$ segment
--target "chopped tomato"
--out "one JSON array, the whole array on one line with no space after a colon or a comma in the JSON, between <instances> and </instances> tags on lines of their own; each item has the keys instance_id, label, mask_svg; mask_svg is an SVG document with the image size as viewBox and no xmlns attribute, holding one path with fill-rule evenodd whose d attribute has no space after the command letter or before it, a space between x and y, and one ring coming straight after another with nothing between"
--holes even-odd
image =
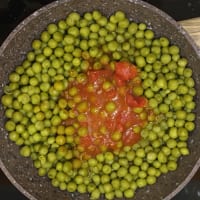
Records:
<instances>
[{"instance_id":1,"label":"chopped tomato","mask_svg":"<svg viewBox=\"0 0 200 200\"><path fill-rule=\"evenodd\" d=\"M135 85L139 85L142 83L138 82L132 84L133 78L137 79L138 75L136 67L132 64L127 62L116 63L115 71L106 66L106 68L101 70L90 70L86 73L87 78L83 83L73 82L68 87L76 87L78 92L77 96L80 101L87 101L87 107L85 110L83 105L78 111L77 106L79 102L71 108L75 115L71 120L70 116L63 125L69 125L78 124L78 127L83 127L87 129L85 135L84 131L79 133L83 136L78 136L78 129L74 135L74 137L79 137L79 145L84 149L81 156L85 157L87 154L89 157L97 155L100 152L117 150L127 145L132 145L138 142L141 138L140 133L135 134L132 130L134 126L144 127L146 123L146 119L141 119L140 115L134 112L134 107L147 107L147 99L142 96L134 96L131 92ZM67 91L65 91L62 98L66 98L69 102L75 98L69 95ZM105 83L111 83L106 85L109 87L105 89Z\"/></svg>"},{"instance_id":2,"label":"chopped tomato","mask_svg":"<svg viewBox=\"0 0 200 200\"><path fill-rule=\"evenodd\" d=\"M107 92L107 98L110 99L114 98L117 94L117 92L115 90L111 90Z\"/></svg>"},{"instance_id":3,"label":"chopped tomato","mask_svg":"<svg viewBox=\"0 0 200 200\"><path fill-rule=\"evenodd\" d=\"M123 86L127 83L121 78L122 77L117 74L114 75L114 80L117 86Z\"/></svg>"},{"instance_id":4,"label":"chopped tomato","mask_svg":"<svg viewBox=\"0 0 200 200\"><path fill-rule=\"evenodd\" d=\"M132 94L128 93L127 93L126 97L126 101L129 106L134 107L143 107L147 106L147 99L143 97L139 96L133 96Z\"/></svg>"},{"instance_id":5,"label":"chopped tomato","mask_svg":"<svg viewBox=\"0 0 200 200\"><path fill-rule=\"evenodd\" d=\"M94 70L88 71L88 72L87 76L88 74L88 79L92 82L99 80L97 79L103 79L101 78L108 77L110 75L111 75L112 72L109 70L105 70L107 69L103 70L105 69L101 70Z\"/></svg>"},{"instance_id":6,"label":"chopped tomato","mask_svg":"<svg viewBox=\"0 0 200 200\"><path fill-rule=\"evenodd\" d=\"M126 81L131 79L137 76L137 68L132 64L128 62L117 62L115 65L115 69L116 75L120 77L122 81L123 80Z\"/></svg>"},{"instance_id":7,"label":"chopped tomato","mask_svg":"<svg viewBox=\"0 0 200 200\"><path fill-rule=\"evenodd\" d=\"M81 138L81 143L84 144L85 147L88 147L92 144L92 140L90 136L88 135L86 136Z\"/></svg>"},{"instance_id":8,"label":"chopped tomato","mask_svg":"<svg viewBox=\"0 0 200 200\"><path fill-rule=\"evenodd\" d=\"M80 142L80 144L84 147L84 151L91 156L95 156L96 154L100 153L99 148L98 150L98 146L94 145L94 143L93 138L89 135L83 137L81 137Z\"/></svg>"},{"instance_id":9,"label":"chopped tomato","mask_svg":"<svg viewBox=\"0 0 200 200\"><path fill-rule=\"evenodd\" d=\"M135 144L141 139L141 135L139 134L134 133L132 132L127 133L129 134L124 134L123 137L123 142L124 146L131 146Z\"/></svg>"}]
</instances>

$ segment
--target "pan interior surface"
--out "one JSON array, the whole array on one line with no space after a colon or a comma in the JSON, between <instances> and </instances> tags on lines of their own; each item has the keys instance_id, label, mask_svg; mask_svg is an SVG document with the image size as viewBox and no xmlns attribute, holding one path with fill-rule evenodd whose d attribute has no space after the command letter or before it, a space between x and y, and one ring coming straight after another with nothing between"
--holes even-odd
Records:
<instances>
[{"instance_id":1,"label":"pan interior surface","mask_svg":"<svg viewBox=\"0 0 200 200\"><path fill-rule=\"evenodd\" d=\"M83 1L77 0L64 0L60 1L56 1L35 12L21 23L9 36L0 48L0 69L1 73L0 80L0 98L3 94L3 87L8 81L8 74L25 59L26 54L31 48L31 41L39 37L41 33L49 23L57 21L66 17L70 12L75 11L81 14L89 11L98 10L107 16L109 16L113 13L118 10L124 11L130 20L137 22L144 22L155 32L157 36L164 36L168 37L172 44L178 45L181 50L181 54L188 59L189 66L193 71L193 77L196 84L196 88L200 88L200 58L196 47L193 42L184 30L176 24L172 18L156 8L148 4L138 0L115 0L111 1L101 0L87 0ZM49 200L60 199L71 200L75 199L78 200L89 199L88 195L81 195L77 193L71 194L52 187L48 177L38 177L36 168L34 168L31 160L21 157L17 146L8 139L8 133L4 130L5 119L3 107L0 104L0 128L1 132L0 137L0 165L3 171L15 186L28 198L32 200ZM196 116L196 129L191 133L189 141L190 155L182 158L179 161L178 169L174 171L161 176L154 185L146 187L137 191L134 200L145 200L149 199L160 200L169 200L186 185L198 169L200 163L199 159L200 155L200 135L198 131L200 128L200 107L198 102L200 101L200 90L197 90L196 99L197 105L195 110Z\"/></svg>"}]
</instances>

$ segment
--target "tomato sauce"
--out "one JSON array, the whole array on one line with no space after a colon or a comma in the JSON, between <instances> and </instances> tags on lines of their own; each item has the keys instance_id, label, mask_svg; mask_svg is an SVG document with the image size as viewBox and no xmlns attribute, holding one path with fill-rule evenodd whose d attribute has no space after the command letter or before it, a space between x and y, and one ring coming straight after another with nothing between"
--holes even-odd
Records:
<instances>
[{"instance_id":1,"label":"tomato sauce","mask_svg":"<svg viewBox=\"0 0 200 200\"><path fill-rule=\"evenodd\" d=\"M64 93L65 98L68 100L74 98L68 94L68 90L73 87L76 87L81 98L81 102L87 102L86 107L82 110L75 106L72 110L78 115L81 113L85 118L85 120L79 122L77 118L66 120L66 124L78 122L81 127L87 127L87 135L83 136L79 136L81 140L79 144L84 150L83 154L89 156L94 156L99 153L106 151L120 150L123 146L132 145L138 142L141 138L140 131L135 132L134 127L141 128L145 126L147 119L142 119L139 113L134 111L135 108L143 108L143 112L148 112L147 105L148 103L146 98L142 96L135 96L132 91L132 88L141 84L137 79L139 74L135 66L127 62L118 62L115 66L115 70L111 70L109 67L99 70L89 70L87 73L87 80L81 83L73 82ZM76 138L79 135L75 135Z\"/></svg>"}]
</instances>

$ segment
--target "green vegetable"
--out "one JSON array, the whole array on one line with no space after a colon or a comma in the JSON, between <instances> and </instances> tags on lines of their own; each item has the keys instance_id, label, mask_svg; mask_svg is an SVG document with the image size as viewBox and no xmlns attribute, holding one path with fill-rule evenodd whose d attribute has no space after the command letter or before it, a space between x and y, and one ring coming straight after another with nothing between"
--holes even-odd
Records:
<instances>
[{"instance_id":1,"label":"green vegetable","mask_svg":"<svg viewBox=\"0 0 200 200\"><path fill-rule=\"evenodd\" d=\"M9 139L19 146L20 156L30 157L38 171L39 176L48 176L53 186L68 192L90 193L90 199L100 199L102 194L106 199L125 198L133 198L137 189L156 183L157 178L163 174L176 170L178 166L178 159L189 154L187 143L190 134L195 128L195 115L193 111L195 107L194 97L196 93L192 70L187 66L189 61L180 54L181 50L177 45L171 44L170 40L164 36L156 38L154 31L148 28L147 24L130 21L122 11L117 11L108 18L98 11L83 13L83 17L78 12L72 12L64 19L60 20L56 23L50 23L37 39L32 41L32 49L28 52L24 61L9 74L9 82L4 88L4 94L1 98L1 102L5 109L6 122L5 127L9 134ZM90 109L87 100L81 98L80 89L74 83L86 83L88 70L97 70L110 66L113 71L117 61L127 61L136 65L139 78L130 80L128 84L133 86L130 92L136 100L144 95L148 101L148 112L142 108L137 107L133 109L139 120L146 120L147 124L143 127L138 126L130 127L130 131L141 135L142 139L135 145L122 147L123 132L119 129L109 133L113 141L117 142L118 150L109 151L102 146L102 152L93 157L79 158L85 150L81 144L81 139L87 136L90 130L82 124L87 123L86 112ZM110 115L114 113L118 106L114 101L108 101L104 106L105 111L104 115ZM111 92L114 84L112 80L106 81L101 86L104 91ZM101 125L100 134L108 134L104 124ZM87 88L89 92L93 92L96 86L92 85ZM91 109L92 114L99 113L96 108ZM66 124L66 119L72 120L72 124ZM77 121L73 120L77 117Z\"/></svg>"}]
</instances>

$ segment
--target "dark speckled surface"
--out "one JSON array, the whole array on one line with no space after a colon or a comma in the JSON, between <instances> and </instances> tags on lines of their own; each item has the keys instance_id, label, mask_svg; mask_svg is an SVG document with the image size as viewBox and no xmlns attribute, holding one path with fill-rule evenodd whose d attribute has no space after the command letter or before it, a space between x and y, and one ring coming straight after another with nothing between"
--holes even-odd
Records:
<instances>
[{"instance_id":1,"label":"dark speckled surface","mask_svg":"<svg viewBox=\"0 0 200 200\"><path fill-rule=\"evenodd\" d=\"M29 23L29 28L24 28L24 25L18 26L17 31L10 37L9 44L4 43L3 54L0 53L0 66L4 66L4 68L0 68L1 72L0 83L7 82L7 75L15 65L20 63L23 59L26 51L30 48L30 41L37 36L40 31L42 31L45 25L54 20L55 12L57 19L62 18L66 12L70 12L72 10L81 9L82 12L90 10L97 7L102 9L104 13L110 13L120 5L120 9L125 10L127 14L133 18L151 25L158 35L163 35L163 32L171 39L173 43L178 44L183 47L182 55L186 56L189 60L190 65L196 72L194 77L197 82L198 89L200 85L199 79L200 73L198 70L200 67L200 60L197 56L192 44L187 43L189 39L184 37L185 33L179 27L177 32L175 21L170 21L171 17L159 17L157 14L153 13L151 9L146 12L143 11L144 7L139 4L135 5L134 9L130 9L130 5L124 4L122 0L112 1L112 5L108 2L101 4L105 1L100 0L98 5L93 2L92 6L85 1L81 3L77 0L75 0L70 6L64 7L63 5L57 8L52 6L51 11L46 15L44 10L40 12L40 17L31 21L26 20L24 24ZM46 179L47 178L39 178L36 173L36 172L32 167L32 163L27 159L19 157L17 147L6 139L7 135L3 130L0 132L4 133L0 135L0 143L1 161L6 165L6 170L3 166L3 169L7 174L12 173L12 178L10 177L11 181L28 197L32 199L44 200L46 199L51 200L56 198L60 200L65 199L88 199L85 197L71 196L64 192L60 192L52 187ZM166 200L172 196L165 197L184 180L194 167L199 157L200 151L200 138L199 134L193 134L190 140L190 145L192 154L180 161L180 166L177 171L159 179L157 184L149 188L146 188L138 192L135 198L136 200L149 199L160 200L166 198ZM0 114L0 126L1 128L4 122L3 113L2 111ZM189 180L191 177L196 172L197 168L195 168L187 179ZM197 111L199 116L200 111L198 106ZM13 199L23 199L15 196ZM110 4L109 9L105 4ZM164 23L163 28L159 25ZM11 37L15 35L15 40ZM0 86L0 95L2 91ZM39 13L35 13L36 17ZM197 96L199 98L199 90ZM200 128L198 124L197 130ZM197 120L200 120L198 115ZM24 3L24 1L20 1L19 2ZM14 181L17 180L18 184Z\"/></svg>"}]
</instances>

